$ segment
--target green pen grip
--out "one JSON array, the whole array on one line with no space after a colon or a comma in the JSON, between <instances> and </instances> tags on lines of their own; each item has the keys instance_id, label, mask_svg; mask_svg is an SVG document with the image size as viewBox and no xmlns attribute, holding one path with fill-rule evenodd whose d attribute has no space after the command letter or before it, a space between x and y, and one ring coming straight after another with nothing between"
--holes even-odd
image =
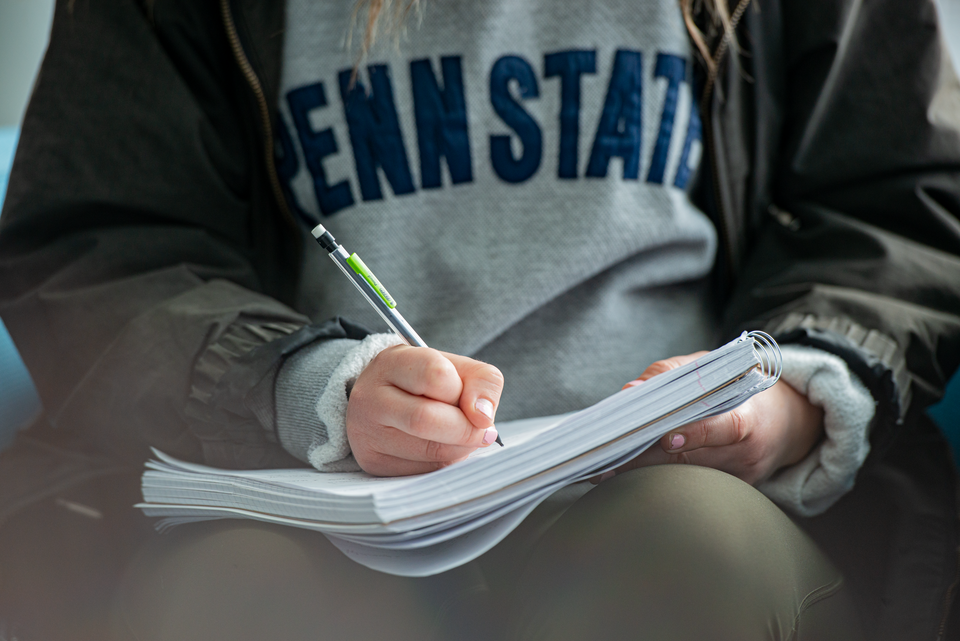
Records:
<instances>
[{"instance_id":1,"label":"green pen grip","mask_svg":"<svg viewBox=\"0 0 960 641\"><path fill-rule=\"evenodd\" d=\"M388 308L395 309L396 303L389 293L376 277L363 262L355 252L346 261L348 265L370 285Z\"/></svg>"}]
</instances>

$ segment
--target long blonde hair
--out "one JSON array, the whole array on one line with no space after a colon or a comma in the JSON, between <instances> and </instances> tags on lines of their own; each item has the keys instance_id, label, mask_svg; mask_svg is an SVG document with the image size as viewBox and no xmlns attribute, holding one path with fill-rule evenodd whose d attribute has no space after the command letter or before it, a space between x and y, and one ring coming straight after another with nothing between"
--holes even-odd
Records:
<instances>
[{"instance_id":1,"label":"long blonde hair","mask_svg":"<svg viewBox=\"0 0 960 641\"><path fill-rule=\"evenodd\" d=\"M738 0L737 5L731 13L726 0L679 0L684 21L691 38L708 72L708 83L712 84L720 60L728 48L737 49L735 30L744 12L752 0ZM375 43L381 30L398 37L410 13L418 13L421 5L421 0L358 0L355 6L347 41L349 47L355 32L362 32L360 57L365 56ZM717 42L715 51L711 51L708 42ZM701 16L701 25L697 24L697 16Z\"/></svg>"}]
</instances>

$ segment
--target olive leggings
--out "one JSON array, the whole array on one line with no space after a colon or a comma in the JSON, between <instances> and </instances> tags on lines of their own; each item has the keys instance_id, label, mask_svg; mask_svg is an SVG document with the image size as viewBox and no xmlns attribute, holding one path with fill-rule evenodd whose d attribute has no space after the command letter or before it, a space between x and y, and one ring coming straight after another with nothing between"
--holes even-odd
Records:
<instances>
[{"instance_id":1,"label":"olive leggings","mask_svg":"<svg viewBox=\"0 0 960 641\"><path fill-rule=\"evenodd\" d=\"M84 534L37 526L40 512L0 530L0 562L8 572L0 581L0 596L17 595L7 615L0 601L0 626L20 626L22 641L31 641L33 628L40 639L116 639L145 641L342 640L515 639L570 640L615 639L748 641L756 639L851 640L862 638L841 577L812 542L787 516L749 485L718 471L690 466L658 466L625 473L595 487L575 486L539 507L513 534L477 561L435 577L412 579L376 573L343 557L325 538L315 532L243 521L223 521L183 526L166 535L144 534L137 550L123 557L114 578L67 585L92 569L59 567L75 557L82 566L83 552L54 556L45 571L37 571L37 559L57 536L76 539ZM9 554L17 534L22 538L18 559ZM34 572L15 589L17 567L25 574ZM42 582L41 575L59 573L67 577ZM57 519L75 517L62 510Z\"/></svg>"}]
</instances>

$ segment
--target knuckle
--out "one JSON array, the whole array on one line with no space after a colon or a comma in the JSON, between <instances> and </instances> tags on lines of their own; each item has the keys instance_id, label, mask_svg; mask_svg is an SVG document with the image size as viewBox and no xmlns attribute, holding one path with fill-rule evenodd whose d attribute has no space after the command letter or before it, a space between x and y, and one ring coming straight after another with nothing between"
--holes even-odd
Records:
<instances>
[{"instance_id":1,"label":"knuckle","mask_svg":"<svg viewBox=\"0 0 960 641\"><path fill-rule=\"evenodd\" d=\"M448 381L451 376L456 376L456 371L452 363L436 351L431 351L428 355L423 370L423 379L425 384L430 388L442 385Z\"/></svg>"},{"instance_id":2,"label":"knuckle","mask_svg":"<svg viewBox=\"0 0 960 641\"><path fill-rule=\"evenodd\" d=\"M426 402L417 402L411 413L409 427L411 434L416 435L426 432L437 421L437 413L432 403Z\"/></svg>"},{"instance_id":3,"label":"knuckle","mask_svg":"<svg viewBox=\"0 0 960 641\"><path fill-rule=\"evenodd\" d=\"M674 369L679 367L683 364L680 359L675 357L670 358L663 360L668 369Z\"/></svg>"},{"instance_id":4,"label":"knuckle","mask_svg":"<svg viewBox=\"0 0 960 641\"><path fill-rule=\"evenodd\" d=\"M654 376L668 372L683 365L683 361L677 357L671 357L656 361L649 366L644 373L650 376Z\"/></svg>"},{"instance_id":5,"label":"knuckle","mask_svg":"<svg viewBox=\"0 0 960 641\"><path fill-rule=\"evenodd\" d=\"M426 461L435 462L445 461L446 457L444 456L446 448L439 442L429 440L425 442L424 451L424 457Z\"/></svg>"},{"instance_id":6,"label":"knuckle","mask_svg":"<svg viewBox=\"0 0 960 641\"><path fill-rule=\"evenodd\" d=\"M465 378L485 384L501 388L503 384L504 378L499 369L492 365L479 361L474 361L466 367L462 369Z\"/></svg>"},{"instance_id":7,"label":"knuckle","mask_svg":"<svg viewBox=\"0 0 960 641\"><path fill-rule=\"evenodd\" d=\"M730 416L734 439L734 442L740 443L747 437L749 429L749 411L742 406L730 411Z\"/></svg>"},{"instance_id":8,"label":"knuckle","mask_svg":"<svg viewBox=\"0 0 960 641\"><path fill-rule=\"evenodd\" d=\"M649 366L646 371L652 375L657 375L668 371L674 367L670 364L670 359L666 359L664 360L656 361Z\"/></svg>"},{"instance_id":9,"label":"knuckle","mask_svg":"<svg viewBox=\"0 0 960 641\"><path fill-rule=\"evenodd\" d=\"M710 435L710 427L707 421L700 421L695 426L693 432L696 439L695 445L702 446L706 444Z\"/></svg>"},{"instance_id":10,"label":"knuckle","mask_svg":"<svg viewBox=\"0 0 960 641\"><path fill-rule=\"evenodd\" d=\"M501 371L495 366L487 364L483 364L482 373L482 377L494 385L499 389L502 389L505 380Z\"/></svg>"}]
</instances>

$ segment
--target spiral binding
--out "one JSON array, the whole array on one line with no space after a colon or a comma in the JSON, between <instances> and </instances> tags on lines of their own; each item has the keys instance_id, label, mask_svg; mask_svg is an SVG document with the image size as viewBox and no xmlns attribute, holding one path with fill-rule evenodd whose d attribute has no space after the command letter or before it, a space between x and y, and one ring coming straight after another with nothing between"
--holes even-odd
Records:
<instances>
[{"instance_id":1,"label":"spiral binding","mask_svg":"<svg viewBox=\"0 0 960 641\"><path fill-rule=\"evenodd\" d=\"M772 386L778 381L782 371L782 354L778 344L770 335L763 331L755 330L756 331L745 332L741 339L752 339L755 352L758 359L760 372L764 375L764 381L759 385L760 389L767 389Z\"/></svg>"}]
</instances>

